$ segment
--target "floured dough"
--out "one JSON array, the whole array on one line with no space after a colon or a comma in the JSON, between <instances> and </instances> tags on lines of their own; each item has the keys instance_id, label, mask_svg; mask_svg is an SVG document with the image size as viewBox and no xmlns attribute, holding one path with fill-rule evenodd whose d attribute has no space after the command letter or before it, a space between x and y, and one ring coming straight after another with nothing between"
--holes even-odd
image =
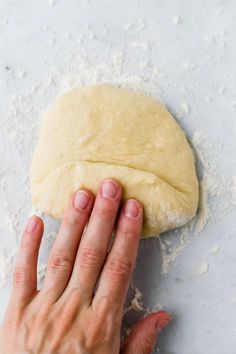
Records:
<instances>
[{"instance_id":1,"label":"floured dough","mask_svg":"<svg viewBox=\"0 0 236 354\"><path fill-rule=\"evenodd\" d=\"M163 105L149 97L126 89L103 85L76 89L56 99L46 113L42 126L40 137L34 154L31 169L31 187L33 203L35 207L55 218L61 218L67 206L69 198L75 190L85 187L96 193L99 183L106 177L114 178L120 181L124 188L123 199L134 197L142 202L145 212L145 217L143 231L143 237L149 237L184 224L195 215L198 204L198 185L192 152L184 134L177 123Z\"/></svg>"}]
</instances>

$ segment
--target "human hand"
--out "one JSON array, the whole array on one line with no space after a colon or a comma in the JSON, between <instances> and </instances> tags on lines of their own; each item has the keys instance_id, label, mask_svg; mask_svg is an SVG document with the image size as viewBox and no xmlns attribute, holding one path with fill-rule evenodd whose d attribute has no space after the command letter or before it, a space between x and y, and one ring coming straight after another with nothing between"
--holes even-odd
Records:
<instances>
[{"instance_id":1,"label":"human hand","mask_svg":"<svg viewBox=\"0 0 236 354\"><path fill-rule=\"evenodd\" d=\"M39 291L37 287L37 261L39 249L43 233L43 222L39 217L33 216L29 220L22 238L14 275L13 286L9 303L4 320L0 328L0 354L7 354L149 354L152 350L157 337L161 330L170 322L171 318L169 314L163 311L149 315L143 319L136 325L127 339L121 345L120 340L120 333L124 304L131 275L134 267L141 230L143 217L143 212L141 204L133 199L125 202L120 212L118 211L122 193L122 188L115 180L107 179L101 184L95 200L91 192L86 190L81 190L73 195L63 219L59 232L49 256L49 260L43 288ZM117 219L114 242L108 253L112 232Z\"/></svg>"}]
</instances>

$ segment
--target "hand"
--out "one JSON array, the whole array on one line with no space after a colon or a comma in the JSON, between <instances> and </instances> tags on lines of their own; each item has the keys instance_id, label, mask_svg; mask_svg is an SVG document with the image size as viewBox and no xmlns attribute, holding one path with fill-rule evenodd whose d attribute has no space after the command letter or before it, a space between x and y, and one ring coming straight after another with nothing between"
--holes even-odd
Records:
<instances>
[{"instance_id":1,"label":"hand","mask_svg":"<svg viewBox=\"0 0 236 354\"><path fill-rule=\"evenodd\" d=\"M143 213L141 204L133 199L126 201L119 214L116 225L115 238L108 254L108 249L117 216L122 193L121 187L115 180L107 179L100 186L95 202L92 193L86 190L81 190L74 194L70 201L68 209L65 214L57 237L49 256L49 260L43 288L38 292L37 287L37 261L39 249L43 233L43 221L38 217L34 216L29 219L21 241L20 250L17 258L12 291L9 303L4 320L0 328L0 354L148 354L152 351L156 338L162 329L170 322L171 318L169 314L165 312L154 313L141 320L134 328L124 343L120 344L120 333L124 303L129 283L135 262L142 225Z\"/></svg>"}]
</instances>

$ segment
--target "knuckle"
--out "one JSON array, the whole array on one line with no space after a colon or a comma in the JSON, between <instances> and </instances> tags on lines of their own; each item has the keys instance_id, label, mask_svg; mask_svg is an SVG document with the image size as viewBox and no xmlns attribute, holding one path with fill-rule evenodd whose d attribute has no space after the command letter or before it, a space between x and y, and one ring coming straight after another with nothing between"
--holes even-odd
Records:
<instances>
[{"instance_id":1,"label":"knuckle","mask_svg":"<svg viewBox=\"0 0 236 354\"><path fill-rule=\"evenodd\" d=\"M77 213L73 212L67 212L67 213L64 217L63 221L64 225L70 228L78 225L79 223L80 225L81 220L78 216L78 211Z\"/></svg>"},{"instance_id":2,"label":"knuckle","mask_svg":"<svg viewBox=\"0 0 236 354\"><path fill-rule=\"evenodd\" d=\"M96 314L97 318L101 318L101 323L108 323L111 321L112 325L112 329L117 328L119 328L120 325L122 320L122 312L120 311L120 307L115 305L114 303L114 299L110 296L109 295L105 295L98 299L93 303L93 309Z\"/></svg>"},{"instance_id":3,"label":"knuckle","mask_svg":"<svg viewBox=\"0 0 236 354\"><path fill-rule=\"evenodd\" d=\"M69 256L63 252L61 251L54 251L51 257L50 262L50 267L52 271L59 272L64 271L70 269L72 266L72 262Z\"/></svg>"},{"instance_id":4,"label":"knuckle","mask_svg":"<svg viewBox=\"0 0 236 354\"><path fill-rule=\"evenodd\" d=\"M147 338L143 338L142 342L139 342L138 345L138 353L142 354L151 353L152 353L154 345L154 344L151 340Z\"/></svg>"},{"instance_id":5,"label":"knuckle","mask_svg":"<svg viewBox=\"0 0 236 354\"><path fill-rule=\"evenodd\" d=\"M96 218L97 220L98 218L107 222L114 219L115 214L116 214L113 209L109 205L105 207L95 207L92 213L91 218L92 219Z\"/></svg>"},{"instance_id":6,"label":"knuckle","mask_svg":"<svg viewBox=\"0 0 236 354\"><path fill-rule=\"evenodd\" d=\"M69 306L72 307L71 304L76 304L77 311L80 306L81 306L82 300L81 291L81 287L77 286L72 286L74 287L69 288L67 294L67 303L71 305Z\"/></svg>"},{"instance_id":7,"label":"knuckle","mask_svg":"<svg viewBox=\"0 0 236 354\"><path fill-rule=\"evenodd\" d=\"M29 271L25 266L17 265L14 271L13 278L14 285L18 288L24 287L29 281L31 277Z\"/></svg>"},{"instance_id":8,"label":"knuckle","mask_svg":"<svg viewBox=\"0 0 236 354\"><path fill-rule=\"evenodd\" d=\"M126 226L127 227L118 230L119 237L121 237L125 239L128 239L134 237L135 234L136 236L135 230L133 228Z\"/></svg>"},{"instance_id":9,"label":"knuckle","mask_svg":"<svg viewBox=\"0 0 236 354\"><path fill-rule=\"evenodd\" d=\"M60 316L60 320L59 325L62 330L65 330L72 325L75 319L76 315L76 311L73 311L67 308L68 309L64 309Z\"/></svg>"},{"instance_id":10,"label":"knuckle","mask_svg":"<svg viewBox=\"0 0 236 354\"><path fill-rule=\"evenodd\" d=\"M103 347L103 348L107 347L111 347L111 343L110 342L112 335L113 334L109 333L113 331L108 329L109 327L106 322L107 321L102 321L99 319L95 319L88 327L88 331L89 335L85 337L85 347L89 353L94 352L95 347L96 348Z\"/></svg>"},{"instance_id":11,"label":"knuckle","mask_svg":"<svg viewBox=\"0 0 236 354\"><path fill-rule=\"evenodd\" d=\"M48 316L48 311L47 313L44 311L40 310L36 312L38 313L34 313L29 316L30 323L34 325L36 329L37 328L42 328L45 323L46 320L47 322Z\"/></svg>"},{"instance_id":12,"label":"knuckle","mask_svg":"<svg viewBox=\"0 0 236 354\"><path fill-rule=\"evenodd\" d=\"M12 331L16 329L21 321L21 315L18 315L20 314L16 312L18 311L12 311L11 313L6 316L2 323L2 327L6 328L8 331Z\"/></svg>"},{"instance_id":13,"label":"knuckle","mask_svg":"<svg viewBox=\"0 0 236 354\"><path fill-rule=\"evenodd\" d=\"M83 268L91 268L99 266L103 258L103 252L99 250L97 250L93 248L83 247L79 252L79 265Z\"/></svg>"},{"instance_id":14,"label":"knuckle","mask_svg":"<svg viewBox=\"0 0 236 354\"><path fill-rule=\"evenodd\" d=\"M131 274L132 270L132 263L128 260L122 259L124 258L120 258L116 257L118 258L112 258L112 259L108 261L106 268L107 271L115 278L119 277L124 278L128 277Z\"/></svg>"}]
</instances>

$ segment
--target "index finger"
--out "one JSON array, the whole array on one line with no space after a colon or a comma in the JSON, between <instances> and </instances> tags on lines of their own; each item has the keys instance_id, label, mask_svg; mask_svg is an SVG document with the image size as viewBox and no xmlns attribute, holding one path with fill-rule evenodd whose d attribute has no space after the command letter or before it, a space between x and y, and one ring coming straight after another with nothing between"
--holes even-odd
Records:
<instances>
[{"instance_id":1,"label":"index finger","mask_svg":"<svg viewBox=\"0 0 236 354\"><path fill-rule=\"evenodd\" d=\"M141 204L133 199L129 199L124 205L121 212L118 223L113 244L102 271L100 279L96 293L94 297L92 306L94 307L100 300L105 298L110 300L107 302L112 302L113 307L119 307L122 311L123 308L130 280L134 267L137 255L137 251L142 228L143 218L143 210Z\"/></svg>"}]
</instances>

